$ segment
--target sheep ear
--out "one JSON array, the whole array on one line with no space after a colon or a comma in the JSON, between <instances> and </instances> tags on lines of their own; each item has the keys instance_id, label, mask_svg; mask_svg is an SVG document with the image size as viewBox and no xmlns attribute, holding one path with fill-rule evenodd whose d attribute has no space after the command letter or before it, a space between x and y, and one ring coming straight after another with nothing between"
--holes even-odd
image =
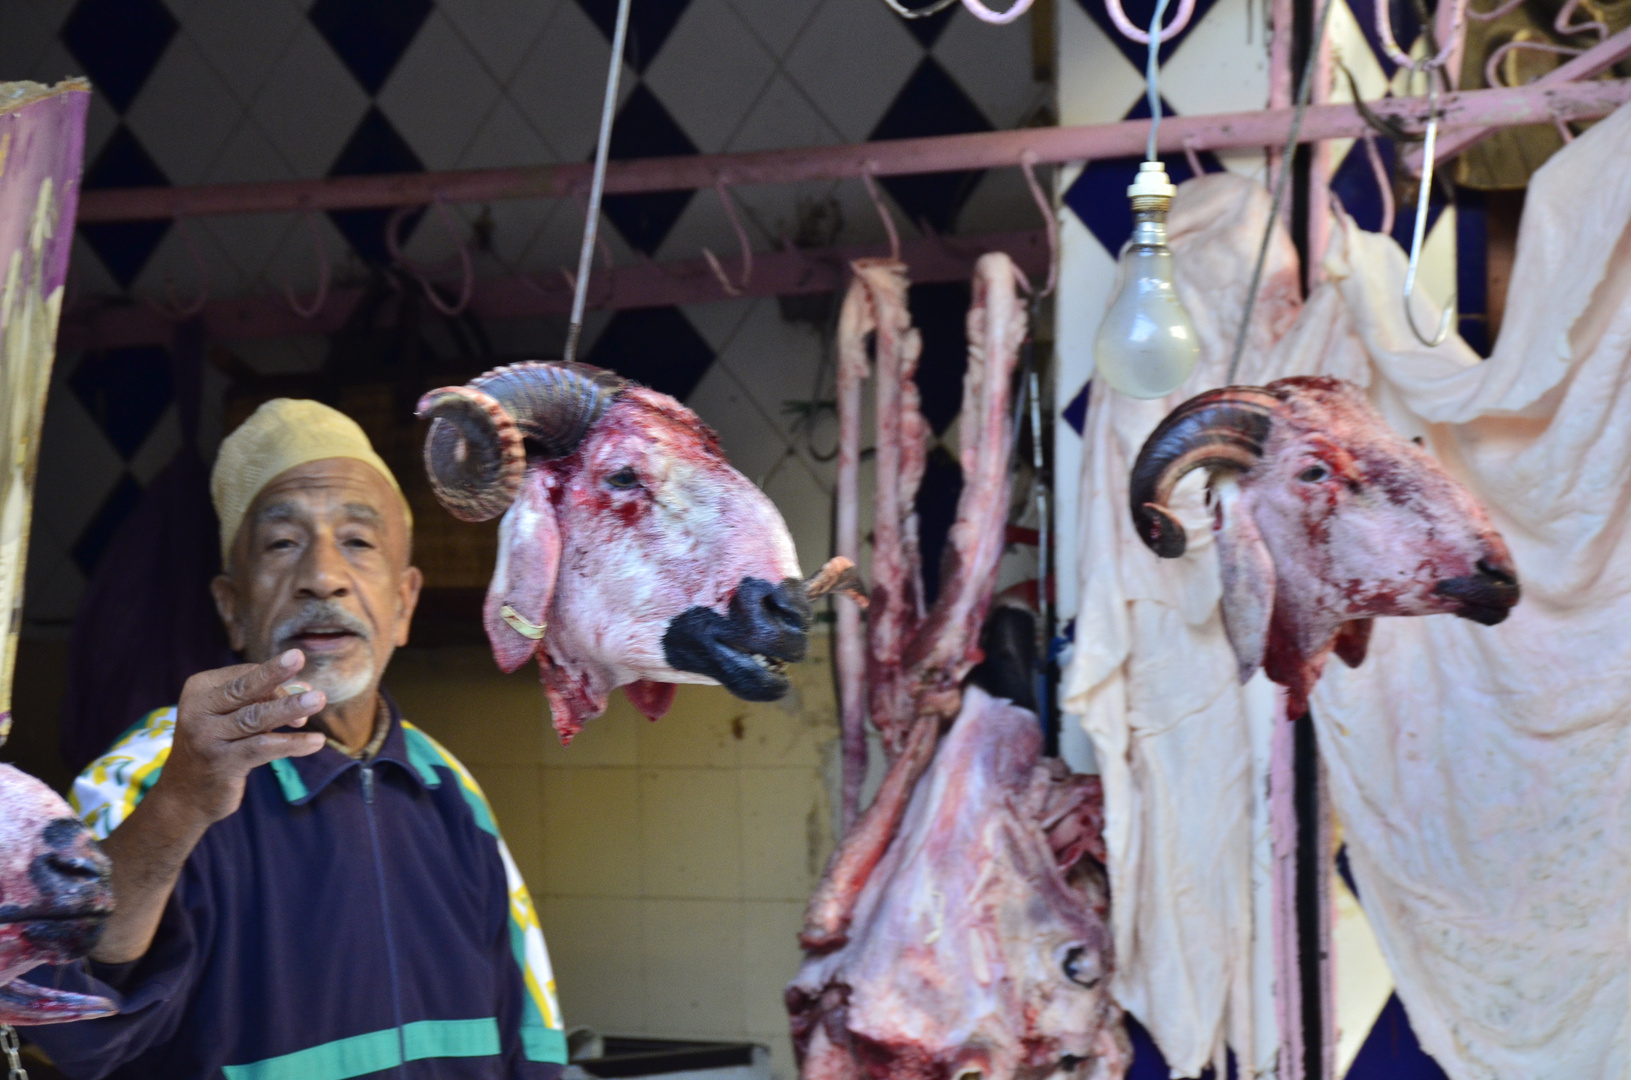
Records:
<instances>
[{"instance_id":1,"label":"sheep ear","mask_svg":"<svg viewBox=\"0 0 1631 1080\"><path fill-rule=\"evenodd\" d=\"M1363 662L1367 653L1373 625L1373 618L1366 617L1347 621L1338 630L1334 644L1334 649L1339 658L1350 668L1358 668Z\"/></svg>"},{"instance_id":2,"label":"sheep ear","mask_svg":"<svg viewBox=\"0 0 1631 1080\"><path fill-rule=\"evenodd\" d=\"M1274 604L1276 577L1270 553L1235 481L1223 478L1212 486L1213 530L1217 545L1222 582L1221 610L1225 631L1236 657L1239 680L1244 684L1263 663Z\"/></svg>"},{"instance_id":3,"label":"sheep ear","mask_svg":"<svg viewBox=\"0 0 1631 1080\"><path fill-rule=\"evenodd\" d=\"M560 531L550 499L547 474L541 468L529 471L515 500L504 515L500 526L496 564L484 606L484 624L497 665L505 672L514 672L541 649L556 583L561 551Z\"/></svg>"}]
</instances>

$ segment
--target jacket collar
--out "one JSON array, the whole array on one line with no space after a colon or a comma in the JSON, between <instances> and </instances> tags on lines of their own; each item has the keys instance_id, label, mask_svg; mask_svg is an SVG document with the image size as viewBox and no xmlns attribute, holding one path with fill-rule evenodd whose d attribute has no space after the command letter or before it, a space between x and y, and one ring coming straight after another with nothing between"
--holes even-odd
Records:
<instances>
[{"instance_id":1,"label":"jacket collar","mask_svg":"<svg viewBox=\"0 0 1631 1080\"><path fill-rule=\"evenodd\" d=\"M326 745L316 753L308 756L275 760L269 764L286 800L290 805L303 805L311 801L340 775L366 764ZM389 714L389 730L378 752L367 764L389 763L424 789L440 787L440 778L428 762L418 761L412 755L403 728L400 710L390 695L382 689L381 694Z\"/></svg>"}]
</instances>

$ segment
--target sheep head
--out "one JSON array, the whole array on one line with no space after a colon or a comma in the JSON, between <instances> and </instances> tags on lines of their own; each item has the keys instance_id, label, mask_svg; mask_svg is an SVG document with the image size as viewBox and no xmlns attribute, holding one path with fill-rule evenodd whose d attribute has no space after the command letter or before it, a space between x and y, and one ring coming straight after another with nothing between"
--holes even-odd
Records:
<instances>
[{"instance_id":1,"label":"sheep head","mask_svg":"<svg viewBox=\"0 0 1631 1080\"><path fill-rule=\"evenodd\" d=\"M1353 667L1363 661L1373 616L1450 613L1491 626L1503 620L1520 595L1509 551L1481 506L1423 450L1392 430L1353 384L1327 377L1295 377L1256 387L1228 387L1203 393L1181 405L1156 428L1144 445L1131 473L1130 500L1135 527L1144 543L1162 557L1178 558L1186 548L1185 530L1164 505L1181 477L1198 467L1211 470L1210 502L1223 582L1222 618L1244 682L1261 665L1270 678L1285 686L1299 711L1332 650Z\"/></svg>"},{"instance_id":2,"label":"sheep head","mask_svg":"<svg viewBox=\"0 0 1631 1080\"><path fill-rule=\"evenodd\" d=\"M91 835L62 799L39 781L10 766L0 765L0 1023L19 1025L63 1022L108 1015L116 1010L110 1001L13 980L37 966L75 961L92 949L112 908L111 864L99 851Z\"/></svg>"},{"instance_id":3,"label":"sheep head","mask_svg":"<svg viewBox=\"0 0 1631 1080\"><path fill-rule=\"evenodd\" d=\"M496 369L466 385L433 391L420 401L419 414L433 418L426 444L426 463L437 498L458 518L482 521L502 514L498 557L484 611L485 627L498 665L508 673L536 655L558 733L565 742L606 707L609 692L622 685L639 710L654 720L668 710L676 683L717 683L746 700L775 700L790 688L783 666L804 657L811 613L788 528L769 499L725 460L714 432L675 399L586 364L533 362Z\"/></svg>"}]
</instances>

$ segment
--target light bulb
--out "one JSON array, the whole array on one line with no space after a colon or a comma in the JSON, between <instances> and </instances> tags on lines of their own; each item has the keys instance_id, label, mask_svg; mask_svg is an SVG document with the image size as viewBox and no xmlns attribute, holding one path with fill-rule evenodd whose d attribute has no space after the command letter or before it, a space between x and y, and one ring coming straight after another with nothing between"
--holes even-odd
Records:
<instances>
[{"instance_id":1,"label":"light bulb","mask_svg":"<svg viewBox=\"0 0 1631 1080\"><path fill-rule=\"evenodd\" d=\"M1200 350L1195 330L1176 294L1173 277L1173 256L1166 244L1166 215L1175 189L1159 161L1145 161L1128 193L1133 205L1135 224L1133 235L1120 253L1117 284L1096 338L1095 361L1097 372L1111 388L1129 396L1146 399L1162 397L1181 386L1196 367Z\"/></svg>"}]
</instances>

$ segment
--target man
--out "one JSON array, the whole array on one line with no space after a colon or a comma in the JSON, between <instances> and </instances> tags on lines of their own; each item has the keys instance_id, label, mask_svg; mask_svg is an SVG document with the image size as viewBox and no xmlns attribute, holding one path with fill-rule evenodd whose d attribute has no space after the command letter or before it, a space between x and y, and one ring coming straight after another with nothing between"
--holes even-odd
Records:
<instances>
[{"instance_id":1,"label":"man","mask_svg":"<svg viewBox=\"0 0 1631 1080\"><path fill-rule=\"evenodd\" d=\"M42 973L37 977L116 996L123 1011L103 1020L32 1029L33 1037L72 1078L327 1080L361 1076L555 1079L565 1061L565 1046L544 942L526 890L475 780L449 753L401 717L378 685L395 647L405 644L422 577L410 563L410 515L395 480L355 422L316 402L282 399L265 404L223 443L212 477L226 569L212 587L233 647L250 663L193 676L175 707L148 715L77 779L71 799L113 860L117 906L86 972Z\"/></svg>"}]
</instances>

